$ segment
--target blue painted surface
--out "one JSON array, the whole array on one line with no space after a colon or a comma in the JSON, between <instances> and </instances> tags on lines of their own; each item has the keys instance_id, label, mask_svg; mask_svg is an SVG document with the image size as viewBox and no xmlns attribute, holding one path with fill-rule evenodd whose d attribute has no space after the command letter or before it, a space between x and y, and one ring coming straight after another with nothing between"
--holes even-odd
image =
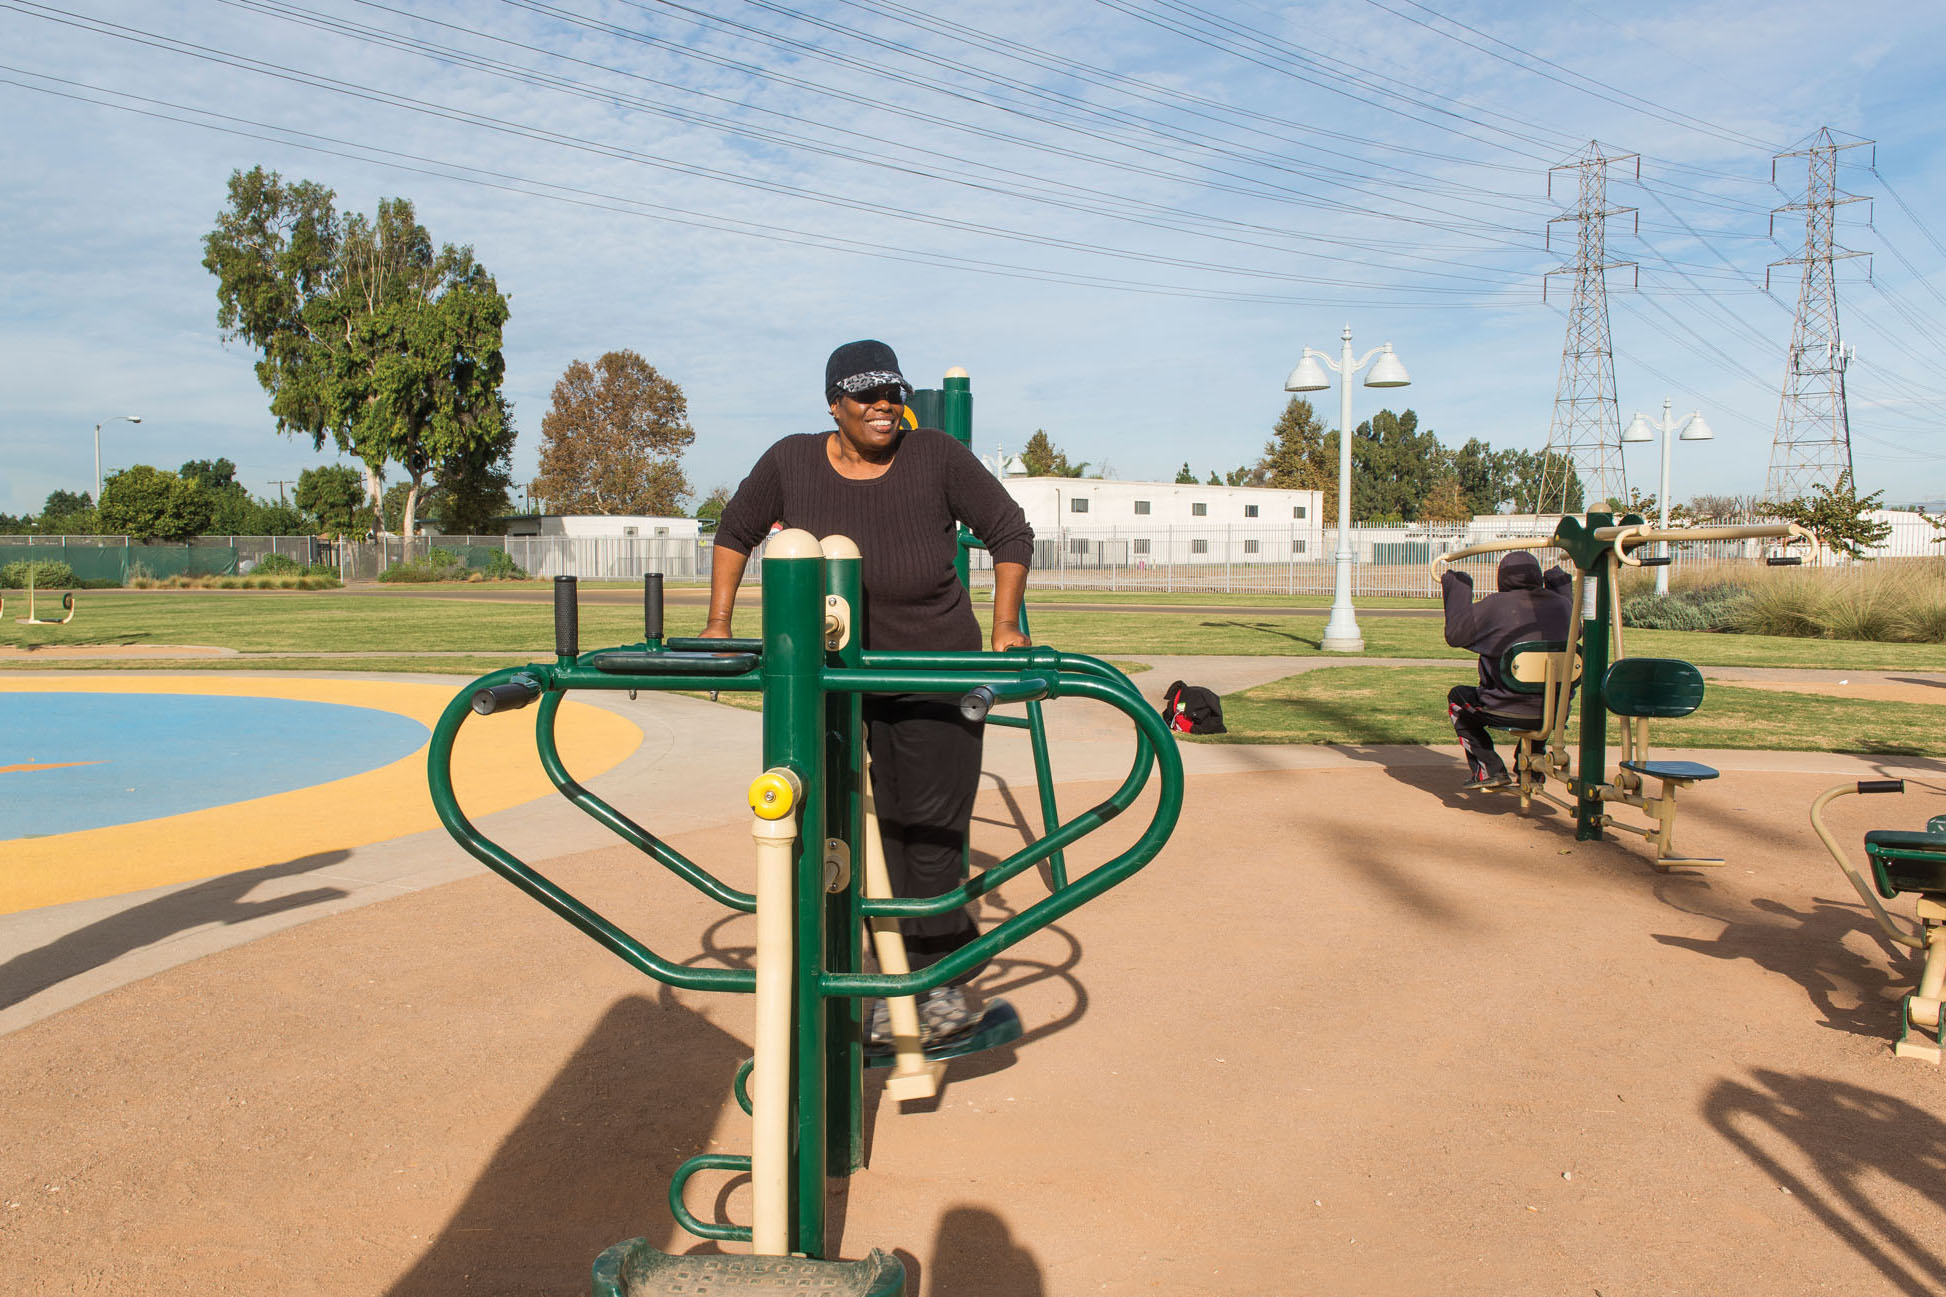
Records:
<instances>
[{"instance_id":1,"label":"blue painted surface","mask_svg":"<svg viewBox=\"0 0 1946 1297\"><path fill-rule=\"evenodd\" d=\"M411 718L383 710L309 701L212 695L0 692L0 766L86 762L60 769L0 773L0 841L65 833L167 816L303 788L368 771L408 755L429 741L428 727Z\"/></svg>"}]
</instances>

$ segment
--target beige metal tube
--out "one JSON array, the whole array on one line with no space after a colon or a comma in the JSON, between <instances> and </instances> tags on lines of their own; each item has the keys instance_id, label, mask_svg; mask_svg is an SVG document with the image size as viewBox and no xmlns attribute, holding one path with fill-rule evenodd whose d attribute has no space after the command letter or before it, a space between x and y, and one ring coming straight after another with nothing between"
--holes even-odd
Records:
<instances>
[{"instance_id":1,"label":"beige metal tube","mask_svg":"<svg viewBox=\"0 0 1946 1297\"><path fill-rule=\"evenodd\" d=\"M1439 565L1453 562L1464 558L1506 551L1557 547L1557 542L1551 537L1530 537L1526 538L1506 538L1482 542L1433 558L1434 571L1439 571Z\"/></svg>"},{"instance_id":2,"label":"beige metal tube","mask_svg":"<svg viewBox=\"0 0 1946 1297\"><path fill-rule=\"evenodd\" d=\"M789 1256L789 1081L792 1051L793 877L797 822L787 803L780 818L767 818L761 811L752 819L757 858L756 883L757 913L755 1064L751 1080L753 1118L752 1163L753 1208L752 1249L756 1255Z\"/></svg>"},{"instance_id":3,"label":"beige metal tube","mask_svg":"<svg viewBox=\"0 0 1946 1297\"><path fill-rule=\"evenodd\" d=\"M1900 944L1919 949L1925 948L1925 938L1908 933L1887 914L1873 890L1859 874L1823 822L1821 813L1825 805L1837 797L1857 792L1856 784L1842 784L1827 790L1815 799L1810 810L1811 824L1835 860L1874 915L1879 925L1889 938Z\"/></svg>"},{"instance_id":4,"label":"beige metal tube","mask_svg":"<svg viewBox=\"0 0 1946 1297\"><path fill-rule=\"evenodd\" d=\"M1610 541L1628 534L1632 543L1663 541L1677 542L1734 539L1790 538L1811 541L1812 535L1798 524L1776 523L1662 529L1649 527L1645 524L1625 524L1594 529L1591 534L1598 540Z\"/></svg>"},{"instance_id":5,"label":"beige metal tube","mask_svg":"<svg viewBox=\"0 0 1946 1297\"><path fill-rule=\"evenodd\" d=\"M894 1068L887 1080L887 1089L896 1100L923 1099L936 1095L944 1064L927 1060L924 1056L915 997L889 997L888 1004L895 1054ZM872 786L869 752L864 757L862 774L864 837L864 896L873 899L889 898L892 893ZM901 976L911 971L897 918L873 915L867 923L881 973Z\"/></svg>"}]
</instances>

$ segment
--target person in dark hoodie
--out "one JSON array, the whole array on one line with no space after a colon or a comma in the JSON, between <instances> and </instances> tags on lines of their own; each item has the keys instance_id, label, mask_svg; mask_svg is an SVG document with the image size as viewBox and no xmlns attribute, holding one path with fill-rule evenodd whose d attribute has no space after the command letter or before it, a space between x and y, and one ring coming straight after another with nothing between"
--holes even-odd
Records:
<instances>
[{"instance_id":1,"label":"person in dark hoodie","mask_svg":"<svg viewBox=\"0 0 1946 1297\"><path fill-rule=\"evenodd\" d=\"M1498 591L1475 602L1471 575L1451 568L1441 576L1446 643L1478 654L1478 685L1457 685L1448 694L1449 717L1470 764L1466 789L1496 789L1514 782L1488 733L1488 727L1528 729L1540 718L1543 702L1537 695L1514 692L1500 674L1500 658L1511 646L1526 641L1565 641L1569 627L1571 575L1555 566L1544 574L1533 552L1518 549L1507 554L1497 568Z\"/></svg>"}]
</instances>

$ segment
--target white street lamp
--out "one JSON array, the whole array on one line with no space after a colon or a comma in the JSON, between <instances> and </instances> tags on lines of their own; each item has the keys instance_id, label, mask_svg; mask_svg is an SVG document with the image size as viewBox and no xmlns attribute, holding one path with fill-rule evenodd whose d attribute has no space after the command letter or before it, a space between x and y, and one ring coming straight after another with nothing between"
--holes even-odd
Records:
<instances>
[{"instance_id":1,"label":"white street lamp","mask_svg":"<svg viewBox=\"0 0 1946 1297\"><path fill-rule=\"evenodd\" d=\"M143 420L140 416L126 415L123 416L114 416L95 425L94 434L95 480L94 503L99 508L102 485L100 439L103 422L124 421L139 425Z\"/></svg>"},{"instance_id":2,"label":"white street lamp","mask_svg":"<svg viewBox=\"0 0 1946 1297\"><path fill-rule=\"evenodd\" d=\"M1287 392L1319 391L1330 387L1326 366L1341 375L1340 444L1338 496L1338 533L1334 601L1321 644L1322 650L1336 652L1363 652L1364 645L1350 596L1352 558L1350 523L1352 415L1350 386L1352 377L1369 363L1373 366L1363 385L1376 388L1409 386L1410 378L1388 342L1354 362L1349 324L1342 333L1341 357L1337 362L1308 346L1283 386Z\"/></svg>"},{"instance_id":3,"label":"white street lamp","mask_svg":"<svg viewBox=\"0 0 1946 1297\"><path fill-rule=\"evenodd\" d=\"M1700 413L1693 412L1679 425L1671 421L1671 403L1666 397L1662 404L1662 416L1659 422L1653 423L1638 411L1620 436L1623 443L1641 443L1654 440L1659 431L1661 440L1660 474L1658 495L1659 529L1667 531L1668 525L1670 456L1670 432L1680 426L1679 440L1713 440L1713 432ZM1669 566L1666 562L1657 567L1656 592L1660 597L1668 594ZM1659 544L1659 555L1666 559L1670 553L1668 543L1664 541Z\"/></svg>"}]
</instances>

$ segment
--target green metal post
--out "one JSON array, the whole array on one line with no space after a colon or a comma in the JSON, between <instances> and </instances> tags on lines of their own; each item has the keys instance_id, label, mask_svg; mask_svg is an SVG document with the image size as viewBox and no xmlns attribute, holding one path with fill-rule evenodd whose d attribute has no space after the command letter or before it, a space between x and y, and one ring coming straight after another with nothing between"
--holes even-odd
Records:
<instances>
[{"instance_id":1,"label":"green metal post","mask_svg":"<svg viewBox=\"0 0 1946 1297\"><path fill-rule=\"evenodd\" d=\"M824 562L813 541L793 547L792 539L808 540L804 533L784 532L773 538L763 571L763 768L787 767L799 776L806 791L800 806L798 857L794 878L793 1054L789 1080L791 1099L791 1251L816 1258L825 1256L824 1016L818 991L825 946L822 864L825 831L822 668L823 662Z\"/></svg>"},{"instance_id":2,"label":"green metal post","mask_svg":"<svg viewBox=\"0 0 1946 1297\"><path fill-rule=\"evenodd\" d=\"M827 836L842 840L850 851L851 875L849 886L826 897L826 968L832 971L857 972L862 966L863 804L861 780L863 743L861 694L825 694L825 808ZM863 1049L860 1028L860 1000L848 997L831 997L825 1000L827 1171L844 1177L863 1167L862 1096ZM826 556L826 592L850 608L854 621L850 640L831 658L840 666L857 669L862 663L862 578L859 558Z\"/></svg>"},{"instance_id":3,"label":"green metal post","mask_svg":"<svg viewBox=\"0 0 1946 1297\"><path fill-rule=\"evenodd\" d=\"M940 428L970 450L972 446L972 421L973 399L970 387L970 378L963 369L954 368L943 380L943 389L940 394ZM957 573L963 586L969 586L969 562L966 548L962 546L956 551L955 564Z\"/></svg>"},{"instance_id":4,"label":"green metal post","mask_svg":"<svg viewBox=\"0 0 1946 1297\"><path fill-rule=\"evenodd\" d=\"M1601 684L1609 663L1613 593L1610 582L1609 544L1598 544L1584 565L1583 604L1571 614L1581 618L1582 681L1580 691L1581 731L1576 802L1576 840L1600 840L1604 836L1599 818L1604 813L1603 804L1593 791L1605 781L1606 762L1605 749L1608 716ZM1596 529L1615 525L1612 513L1592 512L1587 515L1586 532L1591 535Z\"/></svg>"}]
</instances>

